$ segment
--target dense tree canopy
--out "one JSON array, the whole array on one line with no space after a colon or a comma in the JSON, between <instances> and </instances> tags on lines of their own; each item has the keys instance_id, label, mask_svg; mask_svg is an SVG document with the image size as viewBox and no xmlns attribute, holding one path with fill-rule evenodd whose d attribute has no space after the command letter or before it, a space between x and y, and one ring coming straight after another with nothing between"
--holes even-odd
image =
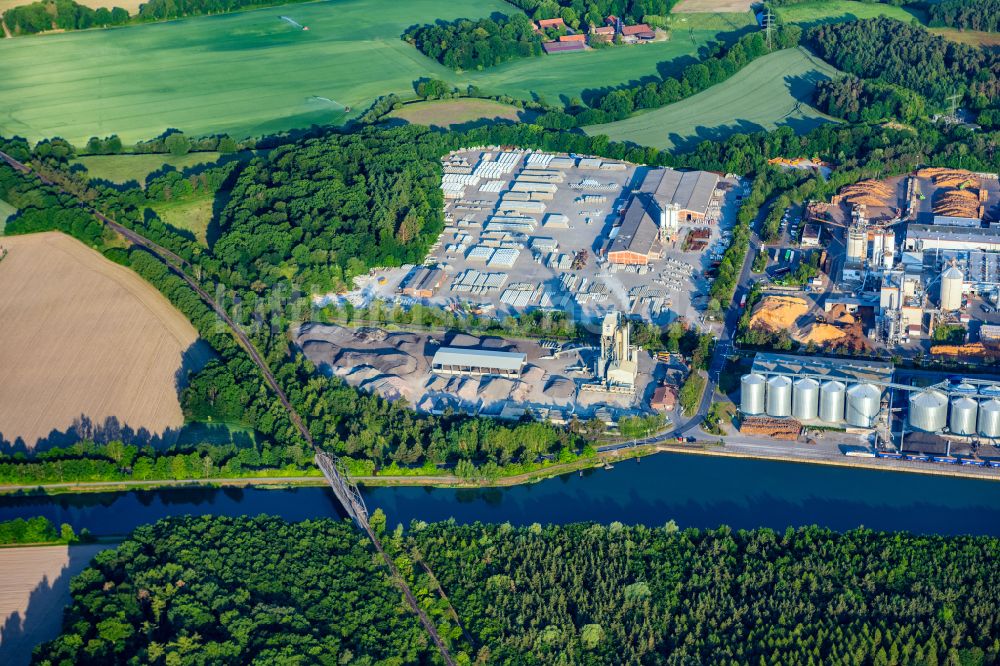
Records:
<instances>
[{"instance_id":1,"label":"dense tree canopy","mask_svg":"<svg viewBox=\"0 0 1000 666\"><path fill-rule=\"evenodd\" d=\"M585 524L521 528L499 525L439 523L417 529L409 536L431 566L467 628L489 653L489 663L546 664L993 664L1000 658L1000 572L994 564L1000 553L1000 541L990 538L913 536L858 530L841 534L813 527L778 533L768 529L734 531L726 527L709 531Z\"/></svg>"},{"instance_id":2,"label":"dense tree canopy","mask_svg":"<svg viewBox=\"0 0 1000 666\"><path fill-rule=\"evenodd\" d=\"M508 0L514 5L522 9L535 20L554 18L562 18L571 28L602 26L608 16L615 16L630 24L638 23L653 17L665 17L679 0Z\"/></svg>"},{"instance_id":3,"label":"dense tree canopy","mask_svg":"<svg viewBox=\"0 0 1000 666\"><path fill-rule=\"evenodd\" d=\"M913 26L888 18L879 18L820 25L810 29L806 35L806 42L820 57L841 69L860 77L902 86L921 94L938 109L946 108L949 95L960 94L971 108L980 109L996 104L1000 94L1000 53L961 44L936 36L919 26Z\"/></svg>"},{"instance_id":4,"label":"dense tree canopy","mask_svg":"<svg viewBox=\"0 0 1000 666\"><path fill-rule=\"evenodd\" d=\"M925 101L919 94L896 85L860 79L854 76L845 76L837 79L820 82L817 86L813 104L823 112L853 122L879 122L889 120L899 120L907 123L912 122L925 115Z\"/></svg>"},{"instance_id":5,"label":"dense tree canopy","mask_svg":"<svg viewBox=\"0 0 1000 666\"><path fill-rule=\"evenodd\" d=\"M488 68L516 58L537 56L541 55L541 35L535 31L532 23L524 14L516 13L511 16L499 15L478 20L460 19L450 23L442 21L432 25L416 26L403 33L403 39L415 45L418 50L449 68L457 70L467 70Z\"/></svg>"},{"instance_id":6,"label":"dense tree canopy","mask_svg":"<svg viewBox=\"0 0 1000 666\"><path fill-rule=\"evenodd\" d=\"M141 527L116 549L98 553L91 567L71 581L73 600L64 617L64 632L55 640L37 648L34 663L55 665L112 664L292 664L410 664L433 663L430 657L434 650L415 617L407 611L401 594L379 567L366 538L347 523L324 520L290 524L276 518L261 516L254 518L176 518Z\"/></svg>"},{"instance_id":7,"label":"dense tree canopy","mask_svg":"<svg viewBox=\"0 0 1000 666\"><path fill-rule=\"evenodd\" d=\"M993 32L1000 31L1000 0L943 0L942 2L928 3L927 9L930 26L946 26L972 30Z\"/></svg>"}]
</instances>

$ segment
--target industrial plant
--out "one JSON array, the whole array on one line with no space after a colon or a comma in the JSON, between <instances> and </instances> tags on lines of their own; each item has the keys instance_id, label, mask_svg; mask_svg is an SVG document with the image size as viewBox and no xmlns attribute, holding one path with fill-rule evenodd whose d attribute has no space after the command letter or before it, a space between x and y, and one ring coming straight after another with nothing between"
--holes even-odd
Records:
<instances>
[{"instance_id":1,"label":"industrial plant","mask_svg":"<svg viewBox=\"0 0 1000 666\"><path fill-rule=\"evenodd\" d=\"M868 432L875 435L883 454L908 455L921 459L934 455L942 462L1000 466L1000 391L1000 382L969 378L941 380L928 386L901 383L892 364L858 360L762 353L758 353L748 374L741 376L739 405L744 432L751 434L780 435L812 427L845 429L850 432ZM968 457L955 457L955 450L969 451Z\"/></svg>"}]
</instances>

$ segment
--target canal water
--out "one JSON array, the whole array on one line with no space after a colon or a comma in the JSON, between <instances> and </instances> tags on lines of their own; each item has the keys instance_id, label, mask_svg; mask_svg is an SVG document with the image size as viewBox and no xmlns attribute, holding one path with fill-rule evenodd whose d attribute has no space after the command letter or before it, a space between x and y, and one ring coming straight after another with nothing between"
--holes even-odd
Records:
<instances>
[{"instance_id":1,"label":"canal water","mask_svg":"<svg viewBox=\"0 0 1000 666\"><path fill-rule=\"evenodd\" d=\"M612 469L570 474L529 485L501 489L467 490L420 488L375 488L362 490L370 510L381 506L391 526L413 520L436 521L452 518L460 522L563 523L579 521L638 523L657 526L673 520L681 527L712 528L724 523L737 528L770 527L776 529L813 524L841 530L862 526L878 530L898 530L934 534L978 534L1000 536L1000 482L849 468L679 454L661 454L641 460L621 462ZM125 534L137 526L168 516L190 514L240 515L275 514L291 520L342 516L331 490L316 487L291 489L175 489L45 497L0 496L0 520L43 515L57 523L68 522L78 530L85 527L98 535Z\"/></svg>"}]
</instances>

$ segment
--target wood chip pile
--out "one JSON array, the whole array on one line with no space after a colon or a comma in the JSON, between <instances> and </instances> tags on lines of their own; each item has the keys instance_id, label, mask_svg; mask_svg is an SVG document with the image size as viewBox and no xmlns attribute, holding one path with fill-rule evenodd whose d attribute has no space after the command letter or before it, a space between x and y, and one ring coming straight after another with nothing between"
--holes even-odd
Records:
<instances>
[{"instance_id":1,"label":"wood chip pile","mask_svg":"<svg viewBox=\"0 0 1000 666\"><path fill-rule=\"evenodd\" d=\"M980 217L980 197L978 191L963 189L950 189L944 191L937 196L933 206L933 212L937 215L956 217L975 218Z\"/></svg>"},{"instance_id":2,"label":"wood chip pile","mask_svg":"<svg viewBox=\"0 0 1000 666\"><path fill-rule=\"evenodd\" d=\"M972 188L978 189L980 186L980 181L970 171L938 167L930 167L921 169L916 172L917 177L921 178L930 179L936 185L940 187L961 188L959 189Z\"/></svg>"},{"instance_id":3,"label":"wood chip pile","mask_svg":"<svg viewBox=\"0 0 1000 666\"><path fill-rule=\"evenodd\" d=\"M839 191L838 201L845 201L853 205L862 205L876 207L888 207L891 199L894 195L893 189L881 182L874 180L865 180L846 186Z\"/></svg>"}]
</instances>

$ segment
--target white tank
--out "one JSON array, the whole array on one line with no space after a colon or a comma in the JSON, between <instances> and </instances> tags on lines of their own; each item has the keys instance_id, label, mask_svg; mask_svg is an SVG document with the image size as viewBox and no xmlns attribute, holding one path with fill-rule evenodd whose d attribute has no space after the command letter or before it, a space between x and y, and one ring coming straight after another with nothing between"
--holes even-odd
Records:
<instances>
[{"instance_id":1,"label":"white tank","mask_svg":"<svg viewBox=\"0 0 1000 666\"><path fill-rule=\"evenodd\" d=\"M826 381L820 386L819 416L822 421L829 423L838 423L842 421L844 417L844 403L846 387L842 382L836 381Z\"/></svg>"},{"instance_id":2,"label":"white tank","mask_svg":"<svg viewBox=\"0 0 1000 666\"><path fill-rule=\"evenodd\" d=\"M959 393L970 395L977 395L978 390L975 386L966 382L962 382L962 383L952 388L952 392Z\"/></svg>"},{"instance_id":3,"label":"white tank","mask_svg":"<svg viewBox=\"0 0 1000 666\"><path fill-rule=\"evenodd\" d=\"M979 390L979 392L981 395L1000 398L1000 385L994 384L988 385L982 385Z\"/></svg>"},{"instance_id":4,"label":"white tank","mask_svg":"<svg viewBox=\"0 0 1000 666\"><path fill-rule=\"evenodd\" d=\"M848 231L846 252L848 261L859 262L864 258L866 246L866 233L862 228L856 227L851 227Z\"/></svg>"},{"instance_id":5,"label":"white tank","mask_svg":"<svg viewBox=\"0 0 1000 666\"><path fill-rule=\"evenodd\" d=\"M947 422L948 400L946 395L936 389L929 389L911 394L909 400L909 425L915 429L927 432L939 432L944 428Z\"/></svg>"},{"instance_id":6,"label":"white tank","mask_svg":"<svg viewBox=\"0 0 1000 666\"><path fill-rule=\"evenodd\" d=\"M962 271L955 266L951 266L943 271L941 276L940 297L940 301L941 309L945 311L959 310L961 308L964 277Z\"/></svg>"},{"instance_id":7,"label":"white tank","mask_svg":"<svg viewBox=\"0 0 1000 666\"><path fill-rule=\"evenodd\" d=\"M852 426L868 428L873 427L878 416L881 406L881 391L877 386L868 383L854 384L847 390L846 414L845 418L848 424Z\"/></svg>"},{"instance_id":8,"label":"white tank","mask_svg":"<svg viewBox=\"0 0 1000 666\"><path fill-rule=\"evenodd\" d=\"M800 378L794 382L793 387L792 416L797 419L802 420L815 420L818 416L819 390L819 386L818 382L810 378Z\"/></svg>"},{"instance_id":9,"label":"white tank","mask_svg":"<svg viewBox=\"0 0 1000 666\"><path fill-rule=\"evenodd\" d=\"M975 435L976 429L978 406L976 401L969 397L958 397L952 399L949 420L949 427L951 432L958 435Z\"/></svg>"},{"instance_id":10,"label":"white tank","mask_svg":"<svg viewBox=\"0 0 1000 666\"><path fill-rule=\"evenodd\" d=\"M765 412L765 387L766 381L764 377L759 374L754 373L745 375L741 379L741 411L746 415L759 415Z\"/></svg>"},{"instance_id":11,"label":"white tank","mask_svg":"<svg viewBox=\"0 0 1000 666\"><path fill-rule=\"evenodd\" d=\"M766 411L769 416L776 417L786 417L791 415L792 386L792 382L789 377L780 375L771 376L767 381L767 388Z\"/></svg>"},{"instance_id":12,"label":"white tank","mask_svg":"<svg viewBox=\"0 0 1000 666\"><path fill-rule=\"evenodd\" d=\"M1000 399L994 398L980 404L978 412L978 433L984 437L993 439L1000 438Z\"/></svg>"}]
</instances>

